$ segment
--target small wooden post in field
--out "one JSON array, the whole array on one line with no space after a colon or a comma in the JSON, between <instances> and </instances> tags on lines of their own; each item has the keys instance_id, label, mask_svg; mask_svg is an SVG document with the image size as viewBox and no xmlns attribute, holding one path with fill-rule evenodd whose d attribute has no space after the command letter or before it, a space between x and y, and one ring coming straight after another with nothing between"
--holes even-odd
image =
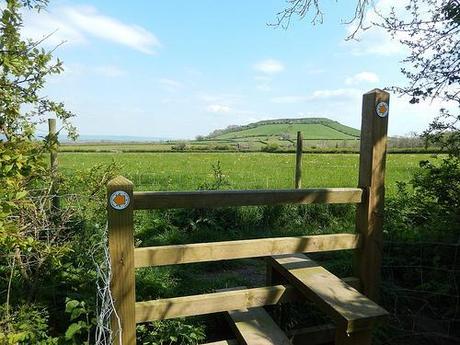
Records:
<instances>
[{"instance_id":1,"label":"small wooden post in field","mask_svg":"<svg viewBox=\"0 0 460 345\"><path fill-rule=\"evenodd\" d=\"M362 291L365 295L374 301L378 300L383 244L383 220L385 188L384 184L386 157L389 102L389 94L379 89L375 89L363 95L359 172L359 178L358 187L364 190L363 202L357 206L356 229L361 236L362 244L356 253L355 271L361 281Z\"/></svg>"},{"instance_id":2,"label":"small wooden post in field","mask_svg":"<svg viewBox=\"0 0 460 345\"><path fill-rule=\"evenodd\" d=\"M136 345L135 296L135 281L134 248L133 201L133 186L132 182L121 176L111 179L107 185L108 203L108 225L109 247L112 273L111 278L111 290L114 301L115 311L112 315L112 328L115 345Z\"/></svg>"},{"instance_id":3,"label":"small wooden post in field","mask_svg":"<svg viewBox=\"0 0 460 345\"><path fill-rule=\"evenodd\" d=\"M296 159L296 163L295 180L295 188L297 189L301 188L302 170L302 162L303 142L302 134L299 130L297 133Z\"/></svg>"},{"instance_id":4,"label":"small wooden post in field","mask_svg":"<svg viewBox=\"0 0 460 345\"><path fill-rule=\"evenodd\" d=\"M56 119L49 118L48 121L49 132L48 137L50 145L50 166L52 182L51 188L51 192L52 198L51 197L53 212L57 212L60 207L60 203L58 193L59 187L59 183L57 174L58 170L58 162L57 155L58 157L57 149L58 141L56 129Z\"/></svg>"}]
</instances>

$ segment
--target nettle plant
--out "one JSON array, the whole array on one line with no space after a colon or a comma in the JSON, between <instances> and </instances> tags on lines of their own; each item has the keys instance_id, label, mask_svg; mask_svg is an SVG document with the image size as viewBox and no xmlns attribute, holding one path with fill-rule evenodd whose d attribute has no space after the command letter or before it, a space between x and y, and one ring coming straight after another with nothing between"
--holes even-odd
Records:
<instances>
[{"instance_id":1,"label":"nettle plant","mask_svg":"<svg viewBox=\"0 0 460 345\"><path fill-rule=\"evenodd\" d=\"M47 0L8 0L1 6L0 25L0 186L0 273L3 279L0 280L1 299L6 302L2 309L2 321L0 333L13 334L12 323L7 320L18 314L10 306L34 302L38 293L38 282L52 265L58 265L60 260L70 249L66 242L65 223L71 216L65 213L58 224L52 218L50 207L50 172L42 154L57 144L57 137L47 137L39 141L35 135L36 126L52 116L58 119L72 138L76 136L75 128L70 123L73 114L64 107L63 103L57 102L42 94L47 77L61 73L63 69L61 61L53 59L52 52L40 47L46 37L39 41L21 38L22 19L21 13L26 10L40 11L46 6Z\"/></svg>"}]
</instances>

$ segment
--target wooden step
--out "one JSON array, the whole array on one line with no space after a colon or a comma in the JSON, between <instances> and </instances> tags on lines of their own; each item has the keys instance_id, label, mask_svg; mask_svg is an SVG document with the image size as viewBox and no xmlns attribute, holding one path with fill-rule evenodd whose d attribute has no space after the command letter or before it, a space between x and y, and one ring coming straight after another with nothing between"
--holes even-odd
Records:
<instances>
[{"instance_id":1,"label":"wooden step","mask_svg":"<svg viewBox=\"0 0 460 345\"><path fill-rule=\"evenodd\" d=\"M243 309L228 312L233 327L240 344L253 345L290 345L291 343L288 338L280 328L262 307L256 307L258 308Z\"/></svg>"},{"instance_id":2,"label":"wooden step","mask_svg":"<svg viewBox=\"0 0 460 345\"><path fill-rule=\"evenodd\" d=\"M228 340L223 340L209 343L203 344L201 345L238 345L238 343L235 339L232 339Z\"/></svg>"},{"instance_id":3,"label":"wooden step","mask_svg":"<svg viewBox=\"0 0 460 345\"><path fill-rule=\"evenodd\" d=\"M386 318L388 316L388 312L339 278L328 271L303 254L291 254L287 255L274 256L270 258L272 266L290 283L327 314L336 320L340 329L349 334L350 333L370 330L376 322Z\"/></svg>"}]
</instances>

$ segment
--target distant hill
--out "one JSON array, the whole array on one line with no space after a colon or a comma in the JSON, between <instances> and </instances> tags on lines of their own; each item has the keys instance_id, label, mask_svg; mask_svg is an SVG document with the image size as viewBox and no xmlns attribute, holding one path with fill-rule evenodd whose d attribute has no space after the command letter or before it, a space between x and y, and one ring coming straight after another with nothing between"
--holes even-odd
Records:
<instances>
[{"instance_id":1,"label":"distant hill","mask_svg":"<svg viewBox=\"0 0 460 345\"><path fill-rule=\"evenodd\" d=\"M274 137L286 140L295 139L297 131L301 131L303 135L304 140L332 140L359 139L360 131L356 129L326 118L302 118L300 119L281 119L261 121L242 126L230 126L225 129L215 131L208 135L205 139L222 140L235 140L240 141L275 138Z\"/></svg>"},{"instance_id":2,"label":"distant hill","mask_svg":"<svg viewBox=\"0 0 460 345\"><path fill-rule=\"evenodd\" d=\"M142 143L143 142L159 142L164 141L171 140L171 138L152 137L132 136L112 135L79 135L79 136L76 142L71 141L65 136L63 135L59 137L60 141L64 143L103 143L119 142L123 143L136 142Z\"/></svg>"}]
</instances>

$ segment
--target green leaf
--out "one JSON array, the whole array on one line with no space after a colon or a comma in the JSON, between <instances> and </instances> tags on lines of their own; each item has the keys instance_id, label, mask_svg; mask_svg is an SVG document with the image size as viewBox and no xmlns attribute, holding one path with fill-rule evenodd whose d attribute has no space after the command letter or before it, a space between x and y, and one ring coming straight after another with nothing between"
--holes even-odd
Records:
<instances>
[{"instance_id":1,"label":"green leaf","mask_svg":"<svg viewBox=\"0 0 460 345\"><path fill-rule=\"evenodd\" d=\"M71 324L65 333L65 339L68 340L72 340L74 336L80 333L82 329L85 329L86 327L86 326L83 321L79 321L79 322Z\"/></svg>"}]
</instances>

